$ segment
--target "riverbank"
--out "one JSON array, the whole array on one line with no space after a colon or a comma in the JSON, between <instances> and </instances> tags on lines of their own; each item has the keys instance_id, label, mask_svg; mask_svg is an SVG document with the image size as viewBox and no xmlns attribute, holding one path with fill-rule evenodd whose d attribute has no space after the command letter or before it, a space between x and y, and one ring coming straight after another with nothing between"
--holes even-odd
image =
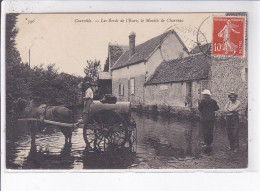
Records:
<instances>
[{"instance_id":1,"label":"riverbank","mask_svg":"<svg viewBox=\"0 0 260 191\"><path fill-rule=\"evenodd\" d=\"M131 167L135 169L141 169L145 168L152 169L166 169L170 168L179 169L240 169L247 168L248 164L248 126L244 123L240 123L240 134L239 139L240 151L236 153L228 151L229 143L225 125L217 123L214 129L213 151L209 154L204 154L202 147L203 136L199 121L192 121L183 119L179 119L176 117L166 117L163 115L153 115L145 113L134 113L134 117L137 121L138 130L138 134L143 134L141 126L144 124L150 127L146 136L154 137L158 137L157 144L154 143L156 139L152 138L151 148L147 152L151 155L142 155L142 157L139 164ZM138 140L138 145L142 145L143 139L139 135ZM156 155L153 153L160 153Z\"/></svg>"},{"instance_id":2,"label":"riverbank","mask_svg":"<svg viewBox=\"0 0 260 191\"><path fill-rule=\"evenodd\" d=\"M67 148L64 144L64 137L58 128L48 128L43 132L37 134L36 141L36 149L33 153L30 142L30 137L29 128L20 123L12 123L13 126L8 128L8 134L6 142L7 150L6 160L7 168L14 169L110 169L114 168L121 169L213 169L222 169L247 168L248 156L247 145L248 141L247 134L247 125L240 125L240 149L239 153L235 153L227 151L229 145L225 126L216 126L214 133L213 150L211 154L207 155L202 152L202 147L203 135L201 130L199 121L183 119L177 117L161 115L156 115L139 112L132 112L132 116L136 123L137 133L136 152L111 153L103 154L97 153L83 154L86 146L84 141L81 128L74 128L72 136L72 146Z\"/></svg>"},{"instance_id":3,"label":"riverbank","mask_svg":"<svg viewBox=\"0 0 260 191\"><path fill-rule=\"evenodd\" d=\"M198 122L200 119L200 113L197 108L189 107L182 107L163 105L144 105L140 104L138 105L132 105L132 111L139 113L149 114L154 116L158 115L170 118L174 117L180 119L193 121ZM225 126L226 123L225 119L224 110L220 110L214 113L216 113L216 126ZM242 126L247 126L248 121L247 120L246 112L244 111L243 110L239 116L239 119Z\"/></svg>"}]
</instances>

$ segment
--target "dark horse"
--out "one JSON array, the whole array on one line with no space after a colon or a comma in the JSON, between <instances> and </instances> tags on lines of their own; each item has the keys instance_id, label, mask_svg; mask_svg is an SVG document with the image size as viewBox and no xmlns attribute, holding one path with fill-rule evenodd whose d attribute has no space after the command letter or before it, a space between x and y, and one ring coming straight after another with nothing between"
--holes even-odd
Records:
<instances>
[{"instance_id":1,"label":"dark horse","mask_svg":"<svg viewBox=\"0 0 260 191\"><path fill-rule=\"evenodd\" d=\"M44 119L58 122L67 123L73 123L75 122L73 114L71 110L63 106L48 106L44 104L40 105L34 102L33 100L29 101L19 98L16 102L15 111L23 115L21 116L24 118L31 118ZM72 130L72 128L68 127L62 127L64 126L60 127L61 132L64 134L65 138L65 144L71 144ZM40 127L39 126L41 122L37 121L28 121L28 124L31 129L32 139L32 143L35 142L35 137L36 127Z\"/></svg>"}]
</instances>

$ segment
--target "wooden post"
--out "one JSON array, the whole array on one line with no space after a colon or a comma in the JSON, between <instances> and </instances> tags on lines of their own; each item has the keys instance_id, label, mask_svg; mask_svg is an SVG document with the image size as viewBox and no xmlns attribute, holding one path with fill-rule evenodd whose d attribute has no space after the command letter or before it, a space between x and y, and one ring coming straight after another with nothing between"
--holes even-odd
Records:
<instances>
[{"instance_id":1,"label":"wooden post","mask_svg":"<svg viewBox=\"0 0 260 191\"><path fill-rule=\"evenodd\" d=\"M32 123L29 122L28 125L29 123L31 134L31 148L37 147L36 146L36 141L35 143L36 137L36 129L37 128L33 127ZM37 127L37 122L35 124Z\"/></svg>"}]
</instances>

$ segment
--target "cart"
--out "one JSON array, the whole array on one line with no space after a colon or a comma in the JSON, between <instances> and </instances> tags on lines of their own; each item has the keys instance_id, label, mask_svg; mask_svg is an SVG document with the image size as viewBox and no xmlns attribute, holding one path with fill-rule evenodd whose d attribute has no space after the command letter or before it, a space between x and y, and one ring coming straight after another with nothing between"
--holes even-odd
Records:
<instances>
[{"instance_id":1,"label":"cart","mask_svg":"<svg viewBox=\"0 0 260 191\"><path fill-rule=\"evenodd\" d=\"M89 118L86 123L83 127L83 137L85 142L88 149L93 150L98 150L103 151L114 150L120 148L126 148L126 147L134 149L136 148L136 125L134 121L131 116L131 106L130 102L103 103L99 101L93 101L90 107Z\"/></svg>"},{"instance_id":2,"label":"cart","mask_svg":"<svg viewBox=\"0 0 260 191\"><path fill-rule=\"evenodd\" d=\"M131 103L129 102L101 103L103 102L95 100L91 103L89 114L89 118L85 124L79 123L72 124L36 118L32 118L18 119L21 121L37 121L48 124L55 125L62 127L68 127L73 128L77 127L79 128L83 128L83 138L86 144L86 148L90 151L106 151L129 148L132 152L136 152L136 138L137 136L136 125L134 121L131 116Z\"/></svg>"}]
</instances>

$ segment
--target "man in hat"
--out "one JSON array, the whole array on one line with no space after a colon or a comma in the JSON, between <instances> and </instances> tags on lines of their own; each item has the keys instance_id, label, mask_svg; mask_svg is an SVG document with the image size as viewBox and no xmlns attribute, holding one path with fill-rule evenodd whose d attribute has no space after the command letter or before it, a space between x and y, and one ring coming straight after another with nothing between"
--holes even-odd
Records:
<instances>
[{"instance_id":1,"label":"man in hat","mask_svg":"<svg viewBox=\"0 0 260 191\"><path fill-rule=\"evenodd\" d=\"M211 98L212 93L208 90L206 89L201 93L203 97L200 103L198 108L200 112L201 116L201 123L204 137L205 151L205 152L209 152L212 150L212 146L211 145L213 141L213 132L215 120L215 111L219 110L219 106L218 106L216 101L215 100Z\"/></svg>"},{"instance_id":2,"label":"man in hat","mask_svg":"<svg viewBox=\"0 0 260 191\"><path fill-rule=\"evenodd\" d=\"M84 116L84 124L88 122L87 121L89 118L90 107L93 101L93 91L92 91L90 82L86 82L86 88L85 95L83 99L84 99L83 118Z\"/></svg>"},{"instance_id":3,"label":"man in hat","mask_svg":"<svg viewBox=\"0 0 260 191\"><path fill-rule=\"evenodd\" d=\"M228 95L228 96L230 100L229 101L226 105L225 107L225 111L227 124L227 130L230 146L229 150L231 151L238 152L239 148L239 117L240 101L237 100L238 95L236 93L232 92Z\"/></svg>"}]
</instances>

